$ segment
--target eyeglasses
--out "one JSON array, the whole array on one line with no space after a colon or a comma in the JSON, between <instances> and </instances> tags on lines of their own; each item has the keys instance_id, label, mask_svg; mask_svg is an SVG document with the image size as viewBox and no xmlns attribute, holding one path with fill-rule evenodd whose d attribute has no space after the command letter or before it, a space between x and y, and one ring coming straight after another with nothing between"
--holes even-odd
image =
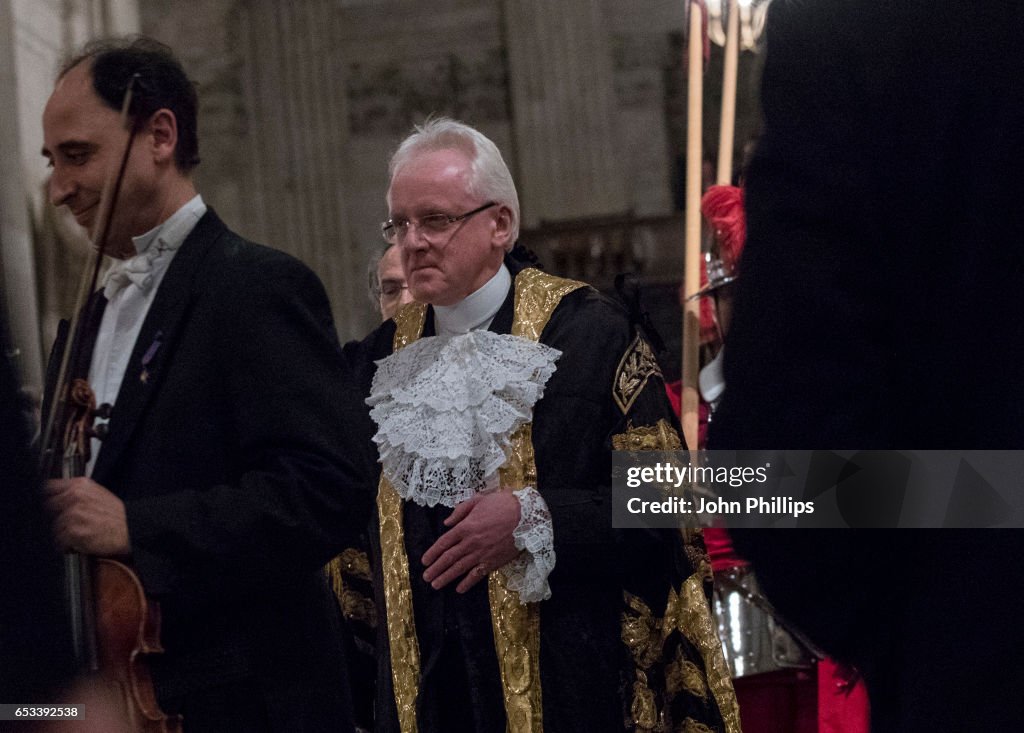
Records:
<instances>
[{"instance_id":1,"label":"eyeglasses","mask_svg":"<svg viewBox=\"0 0 1024 733\"><path fill-rule=\"evenodd\" d=\"M429 238L433 235L442 234L453 226L497 204L492 201L461 215L450 215L442 213L435 213L412 219L389 219L381 224L382 235L385 241L391 244L396 244L407 236L410 229L413 225Z\"/></svg>"},{"instance_id":2,"label":"eyeglasses","mask_svg":"<svg viewBox=\"0 0 1024 733\"><path fill-rule=\"evenodd\" d=\"M408 285L402 285L396 282L390 281L386 281L380 285L380 286L377 290L378 297L387 300L391 300L399 297L403 290L408 289Z\"/></svg>"}]
</instances>

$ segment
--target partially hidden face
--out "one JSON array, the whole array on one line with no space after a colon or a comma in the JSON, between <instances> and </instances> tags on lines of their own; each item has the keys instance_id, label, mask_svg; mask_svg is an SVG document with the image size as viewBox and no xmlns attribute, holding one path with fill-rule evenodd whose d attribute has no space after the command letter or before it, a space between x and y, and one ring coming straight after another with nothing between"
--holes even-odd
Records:
<instances>
[{"instance_id":1,"label":"partially hidden face","mask_svg":"<svg viewBox=\"0 0 1024 733\"><path fill-rule=\"evenodd\" d=\"M386 320L390 318L404 305L414 300L409 290L401 259L401 248L397 245L392 245L386 250L377 267L378 297L382 320Z\"/></svg>"}]
</instances>

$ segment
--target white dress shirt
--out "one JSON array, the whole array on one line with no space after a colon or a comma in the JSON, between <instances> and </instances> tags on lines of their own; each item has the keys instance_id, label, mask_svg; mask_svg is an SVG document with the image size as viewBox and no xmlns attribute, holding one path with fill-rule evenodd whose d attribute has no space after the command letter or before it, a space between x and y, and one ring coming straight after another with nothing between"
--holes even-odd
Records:
<instances>
[{"instance_id":1,"label":"white dress shirt","mask_svg":"<svg viewBox=\"0 0 1024 733\"><path fill-rule=\"evenodd\" d=\"M89 374L89 381L96 396L97 405L108 403L116 407L116 400L138 335L161 282L177 250L207 209L200 195L196 195L163 223L142 235L132 238L136 253L133 257L112 263L104 279L104 290L108 300L96 339ZM99 440L93 439L87 473L91 475L101 444Z\"/></svg>"}]
</instances>

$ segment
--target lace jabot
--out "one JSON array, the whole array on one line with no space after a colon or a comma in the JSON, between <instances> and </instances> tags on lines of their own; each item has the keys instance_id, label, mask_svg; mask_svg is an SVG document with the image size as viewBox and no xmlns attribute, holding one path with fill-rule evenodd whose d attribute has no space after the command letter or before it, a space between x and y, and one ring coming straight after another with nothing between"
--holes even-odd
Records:
<instances>
[{"instance_id":1,"label":"lace jabot","mask_svg":"<svg viewBox=\"0 0 1024 733\"><path fill-rule=\"evenodd\" d=\"M532 408L543 394L545 384L555 371L555 362L562 352L545 345L515 336L480 330L448 337L427 337L416 341L379 362L367 403L379 432L373 437L378 446L383 472L402 498L427 506L442 505L451 507L472 497L476 492L497 486L496 470L506 461L505 450L514 431L532 419Z\"/></svg>"}]
</instances>

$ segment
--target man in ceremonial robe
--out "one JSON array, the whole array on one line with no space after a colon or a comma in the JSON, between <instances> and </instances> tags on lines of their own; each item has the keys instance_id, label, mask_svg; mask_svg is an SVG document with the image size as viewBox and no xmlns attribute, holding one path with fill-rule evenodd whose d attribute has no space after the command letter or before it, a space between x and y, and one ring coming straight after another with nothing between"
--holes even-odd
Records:
<instances>
[{"instance_id":1,"label":"man in ceremonial robe","mask_svg":"<svg viewBox=\"0 0 1024 733\"><path fill-rule=\"evenodd\" d=\"M377 617L372 588L373 578L368 557L368 539L364 533L356 546L346 548L327 565L328 576L345 618L350 627L353 646L347 654L357 732L373 728L373 707L375 695L375 678L376 658L375 645ZM384 321L392 317L403 305L412 302L401 261L400 248L395 245L389 245L372 258L368 270L368 295ZM358 349L360 345L357 340L345 345L344 350Z\"/></svg>"},{"instance_id":2,"label":"man in ceremonial robe","mask_svg":"<svg viewBox=\"0 0 1024 733\"><path fill-rule=\"evenodd\" d=\"M43 114L44 152L52 168L48 191L53 205L67 206L84 228L95 229L104 178L118 165L128 134L120 124L118 108L132 79L133 96L128 118L135 131L107 241L107 251L116 261L86 311L96 322L73 366L88 378L99 402L113 404L106 440L96 441L86 477L52 480L48 489L60 546L81 553L127 559L150 598L160 603L164 653L147 658L163 711L183 716L184 732L353 730L341 649L342 621L320 568L366 525L370 492L359 491L362 463L346 432L353 406L325 292L316 275L289 255L248 242L229 230L195 191L191 173L198 162L196 90L168 48L143 39L90 46L64 68Z\"/></svg>"},{"instance_id":3,"label":"man in ceremonial robe","mask_svg":"<svg viewBox=\"0 0 1024 733\"><path fill-rule=\"evenodd\" d=\"M682 448L655 358L620 306L582 283L557 278L506 257L518 236L519 210L515 186L495 144L471 127L443 118L430 120L402 143L392 160L385 239L400 246L409 288L417 302L406 306L348 354L361 364L361 381L372 409L366 425L382 457L377 529L372 534L380 622L377 724L381 731L539 731L694 730L739 731L735 700L709 612L706 557L698 534L684 545L679 531L614 530L611 519L611 451Z\"/></svg>"}]
</instances>

